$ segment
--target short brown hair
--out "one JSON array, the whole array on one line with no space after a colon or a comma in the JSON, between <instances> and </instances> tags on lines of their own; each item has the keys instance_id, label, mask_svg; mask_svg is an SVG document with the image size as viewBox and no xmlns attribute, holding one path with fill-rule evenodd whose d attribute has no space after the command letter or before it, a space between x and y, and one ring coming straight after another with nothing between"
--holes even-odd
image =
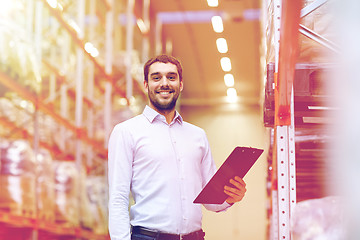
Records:
<instances>
[{"instance_id":1,"label":"short brown hair","mask_svg":"<svg viewBox=\"0 0 360 240\"><path fill-rule=\"evenodd\" d=\"M176 58L172 56L164 54L157 56L150 59L145 63L144 68L144 78L147 83L148 81L148 79L149 69L152 64L156 62L169 63L176 65L178 72L180 80L181 82L182 80L182 66L180 61Z\"/></svg>"}]
</instances>

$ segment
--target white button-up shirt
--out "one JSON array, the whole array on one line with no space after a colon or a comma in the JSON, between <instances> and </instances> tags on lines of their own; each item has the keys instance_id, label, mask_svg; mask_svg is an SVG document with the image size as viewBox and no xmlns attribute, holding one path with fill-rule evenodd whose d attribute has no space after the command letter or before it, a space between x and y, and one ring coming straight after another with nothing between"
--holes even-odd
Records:
<instances>
[{"instance_id":1,"label":"white button-up shirt","mask_svg":"<svg viewBox=\"0 0 360 240\"><path fill-rule=\"evenodd\" d=\"M146 105L142 114L121 123L115 126L109 140L108 151L109 204L109 231L112 240L130 240L130 225L139 226L175 234L186 234L201 229L201 221L202 217L201 206L192 202L214 174L216 169L211 153L206 135L202 129L184 121L177 111L173 122L167 124L165 117ZM220 205L204 205L208 209L214 211L221 211L231 206L225 202ZM129 217L129 200L130 190L136 203L131 207Z\"/></svg>"}]
</instances>

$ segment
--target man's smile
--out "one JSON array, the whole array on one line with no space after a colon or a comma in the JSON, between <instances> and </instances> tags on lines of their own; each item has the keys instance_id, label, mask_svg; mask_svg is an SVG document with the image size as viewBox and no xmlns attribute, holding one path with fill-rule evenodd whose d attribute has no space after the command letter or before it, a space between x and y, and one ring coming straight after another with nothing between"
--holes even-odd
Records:
<instances>
[{"instance_id":1,"label":"man's smile","mask_svg":"<svg viewBox=\"0 0 360 240\"><path fill-rule=\"evenodd\" d=\"M156 93L161 95L162 96L167 96L175 92L174 90L157 90Z\"/></svg>"}]
</instances>

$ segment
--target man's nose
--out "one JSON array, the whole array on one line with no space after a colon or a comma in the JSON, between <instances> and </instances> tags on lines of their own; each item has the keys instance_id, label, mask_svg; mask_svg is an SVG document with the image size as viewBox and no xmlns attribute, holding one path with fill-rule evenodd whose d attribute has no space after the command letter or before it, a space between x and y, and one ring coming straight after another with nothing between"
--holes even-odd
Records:
<instances>
[{"instance_id":1,"label":"man's nose","mask_svg":"<svg viewBox=\"0 0 360 240\"><path fill-rule=\"evenodd\" d=\"M169 84L169 79L165 76L162 77L160 82L161 86L168 86Z\"/></svg>"}]
</instances>

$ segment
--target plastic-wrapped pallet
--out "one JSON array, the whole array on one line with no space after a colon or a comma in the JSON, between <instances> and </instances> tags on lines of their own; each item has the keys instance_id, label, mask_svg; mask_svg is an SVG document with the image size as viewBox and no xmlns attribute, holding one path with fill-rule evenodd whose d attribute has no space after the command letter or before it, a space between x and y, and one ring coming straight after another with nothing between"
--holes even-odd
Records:
<instances>
[{"instance_id":1,"label":"plastic-wrapped pallet","mask_svg":"<svg viewBox=\"0 0 360 240\"><path fill-rule=\"evenodd\" d=\"M40 149L39 153L37 155L37 176L36 185L38 218L42 220L53 222L55 221L55 217L54 213L55 209L55 189L54 174L55 176L54 170L52 166L52 157L48 151L44 149Z\"/></svg>"},{"instance_id":2,"label":"plastic-wrapped pallet","mask_svg":"<svg viewBox=\"0 0 360 240\"><path fill-rule=\"evenodd\" d=\"M334 18L331 13L332 13L331 6L332 8L331 1L329 1L308 15L301 19L301 24L312 31L333 42L335 38L335 33L334 29L332 29ZM301 34L300 35L299 41L300 51L299 62L305 62L328 63L329 61L329 50L323 46L311 39ZM314 2L316 0L305 0L304 3L304 7Z\"/></svg>"},{"instance_id":3,"label":"plastic-wrapped pallet","mask_svg":"<svg viewBox=\"0 0 360 240\"><path fill-rule=\"evenodd\" d=\"M344 215L343 202L340 197L331 196L323 198L307 200L297 203L291 221L291 225L292 239L297 240L345 240Z\"/></svg>"},{"instance_id":4,"label":"plastic-wrapped pallet","mask_svg":"<svg viewBox=\"0 0 360 240\"><path fill-rule=\"evenodd\" d=\"M88 229L93 230L95 223L95 217L92 212L91 209L91 203L89 197L88 191L87 190L87 186L86 181L87 183L87 177L85 171L81 171L80 178L80 202L81 200L80 209L80 225L84 228Z\"/></svg>"},{"instance_id":5,"label":"plastic-wrapped pallet","mask_svg":"<svg viewBox=\"0 0 360 240\"><path fill-rule=\"evenodd\" d=\"M301 24L312 31L333 42L335 38L334 31L331 27L333 26L333 17L331 14L331 1L329 1L308 15L301 18ZM311 39L300 33L299 38L300 53L297 62L306 62L327 63L329 60L328 49ZM270 1L266 14L268 16L265 23L266 45L266 61L267 63L275 61L274 36L275 32L274 21L274 10L273 1ZM316 0L304 0L304 7L310 4Z\"/></svg>"},{"instance_id":6,"label":"plastic-wrapped pallet","mask_svg":"<svg viewBox=\"0 0 360 240\"><path fill-rule=\"evenodd\" d=\"M79 197L78 193L79 185L79 175L76 166L74 162L60 161L54 161L53 164L55 172L55 222L59 223L73 227L79 226L79 213L80 215L79 206Z\"/></svg>"},{"instance_id":7,"label":"plastic-wrapped pallet","mask_svg":"<svg viewBox=\"0 0 360 240\"><path fill-rule=\"evenodd\" d=\"M89 176L86 178L87 192L89 197L90 203L90 211L95 220L94 225L93 231L97 234L107 234L108 231L107 218L108 220L107 213L108 194L107 189L107 181L105 176Z\"/></svg>"},{"instance_id":8,"label":"plastic-wrapped pallet","mask_svg":"<svg viewBox=\"0 0 360 240\"><path fill-rule=\"evenodd\" d=\"M14 215L30 217L35 217L36 213L35 188L36 182L35 157L33 151L28 142L22 140L8 141L3 139L0 143L0 208Z\"/></svg>"}]
</instances>

